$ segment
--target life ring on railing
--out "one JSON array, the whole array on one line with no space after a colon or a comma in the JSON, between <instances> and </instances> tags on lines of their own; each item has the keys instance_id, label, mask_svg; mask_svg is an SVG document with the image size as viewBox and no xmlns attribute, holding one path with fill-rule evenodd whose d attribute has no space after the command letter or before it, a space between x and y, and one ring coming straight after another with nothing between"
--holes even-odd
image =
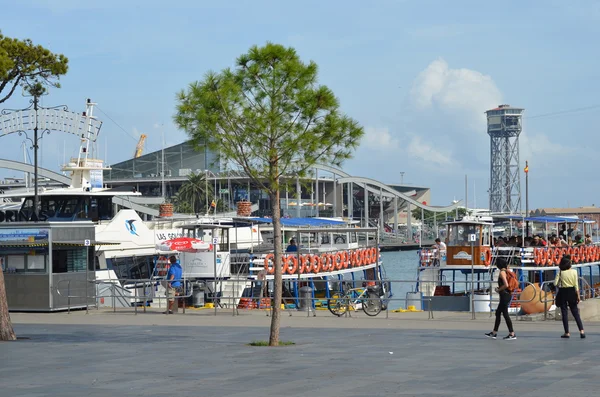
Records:
<instances>
[{"instance_id":1,"label":"life ring on railing","mask_svg":"<svg viewBox=\"0 0 600 397\"><path fill-rule=\"evenodd\" d=\"M310 258L309 254L305 254L300 257L300 262L299 264L300 268L300 272L301 274L306 273L310 271Z\"/></svg>"},{"instance_id":2,"label":"life ring on railing","mask_svg":"<svg viewBox=\"0 0 600 397\"><path fill-rule=\"evenodd\" d=\"M574 264L575 263L579 263L580 259L580 255L579 254L580 252L579 247L575 247L572 249L572 253L571 258Z\"/></svg>"},{"instance_id":3,"label":"life ring on railing","mask_svg":"<svg viewBox=\"0 0 600 397\"><path fill-rule=\"evenodd\" d=\"M267 254L264 259L264 268L266 273L269 274L274 274L275 270L274 259L274 254ZM269 264L269 260L273 261L272 262L272 265Z\"/></svg>"},{"instance_id":4,"label":"life ring on railing","mask_svg":"<svg viewBox=\"0 0 600 397\"><path fill-rule=\"evenodd\" d=\"M560 248L556 248L554 251L553 263L559 265L563 255L562 253L562 249Z\"/></svg>"},{"instance_id":5,"label":"life ring on railing","mask_svg":"<svg viewBox=\"0 0 600 397\"><path fill-rule=\"evenodd\" d=\"M311 272L314 273L319 273L321 270L321 264L319 256L313 254L311 257Z\"/></svg>"},{"instance_id":6,"label":"life ring on railing","mask_svg":"<svg viewBox=\"0 0 600 397\"><path fill-rule=\"evenodd\" d=\"M371 249L371 264L375 264L379 261L377 260L378 254L378 248L375 248L375 247Z\"/></svg>"},{"instance_id":7,"label":"life ring on railing","mask_svg":"<svg viewBox=\"0 0 600 397\"><path fill-rule=\"evenodd\" d=\"M364 255L363 251L361 250L357 250L356 253L356 267L359 267L363 265Z\"/></svg>"},{"instance_id":8,"label":"life ring on railing","mask_svg":"<svg viewBox=\"0 0 600 397\"><path fill-rule=\"evenodd\" d=\"M492 261L492 255L491 250L487 250L485 253L485 257L484 262L485 266L490 266L490 265Z\"/></svg>"},{"instance_id":9,"label":"life ring on railing","mask_svg":"<svg viewBox=\"0 0 600 397\"><path fill-rule=\"evenodd\" d=\"M290 255L286 257L285 258L283 269L284 270L282 273L287 273L292 275L297 274L298 266L298 261L297 257L293 255ZM291 260L291 267L289 266L290 262Z\"/></svg>"},{"instance_id":10,"label":"life ring on railing","mask_svg":"<svg viewBox=\"0 0 600 397\"><path fill-rule=\"evenodd\" d=\"M554 262L554 249L552 248L548 248L547 250L548 254L546 260L546 266L552 266L552 265Z\"/></svg>"},{"instance_id":11,"label":"life ring on railing","mask_svg":"<svg viewBox=\"0 0 600 397\"><path fill-rule=\"evenodd\" d=\"M342 267L343 269L347 269L348 268L349 256L347 251L342 251L341 253Z\"/></svg>"},{"instance_id":12,"label":"life ring on railing","mask_svg":"<svg viewBox=\"0 0 600 397\"><path fill-rule=\"evenodd\" d=\"M596 261L600 260L600 251L599 247L595 246L593 248L595 253L594 260L595 261Z\"/></svg>"},{"instance_id":13,"label":"life ring on railing","mask_svg":"<svg viewBox=\"0 0 600 397\"><path fill-rule=\"evenodd\" d=\"M335 269L338 270L342 270L343 266L342 252L336 252L334 255L334 260Z\"/></svg>"},{"instance_id":14,"label":"life ring on railing","mask_svg":"<svg viewBox=\"0 0 600 397\"><path fill-rule=\"evenodd\" d=\"M539 248L534 248L533 251L533 264L534 262L537 266L538 265L542 263L542 250Z\"/></svg>"},{"instance_id":15,"label":"life ring on railing","mask_svg":"<svg viewBox=\"0 0 600 397\"><path fill-rule=\"evenodd\" d=\"M587 257L587 248L586 246L582 246L578 248L580 249L579 250L580 262L584 263L586 261Z\"/></svg>"}]
</instances>

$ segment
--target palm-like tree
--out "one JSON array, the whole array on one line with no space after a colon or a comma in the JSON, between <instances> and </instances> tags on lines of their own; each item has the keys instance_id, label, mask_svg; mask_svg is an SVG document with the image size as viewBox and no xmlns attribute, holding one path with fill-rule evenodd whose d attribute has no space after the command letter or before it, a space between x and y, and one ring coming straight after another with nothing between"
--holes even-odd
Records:
<instances>
[{"instance_id":1,"label":"palm-like tree","mask_svg":"<svg viewBox=\"0 0 600 397\"><path fill-rule=\"evenodd\" d=\"M203 207L207 206L206 197L212 198L213 194L211 185L207 183L206 175L199 173L193 173L188 176L188 180L184 183L175 196L177 206L180 208L188 208L192 209L193 213L199 213Z\"/></svg>"}]
</instances>

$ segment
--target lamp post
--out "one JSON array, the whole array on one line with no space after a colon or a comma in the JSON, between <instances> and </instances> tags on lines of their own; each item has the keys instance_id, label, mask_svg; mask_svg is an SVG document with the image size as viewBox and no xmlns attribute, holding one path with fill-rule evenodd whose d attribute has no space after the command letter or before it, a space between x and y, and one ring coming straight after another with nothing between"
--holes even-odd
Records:
<instances>
[{"instance_id":1,"label":"lamp post","mask_svg":"<svg viewBox=\"0 0 600 397\"><path fill-rule=\"evenodd\" d=\"M526 210L525 217L528 217L529 212L528 199L528 172L529 170L528 165L528 161L526 161L526 165L524 169L526 186L525 185L526 191L526 201L525 199L526 205ZM529 223L527 220L526 225L526 237L529 237Z\"/></svg>"}]
</instances>

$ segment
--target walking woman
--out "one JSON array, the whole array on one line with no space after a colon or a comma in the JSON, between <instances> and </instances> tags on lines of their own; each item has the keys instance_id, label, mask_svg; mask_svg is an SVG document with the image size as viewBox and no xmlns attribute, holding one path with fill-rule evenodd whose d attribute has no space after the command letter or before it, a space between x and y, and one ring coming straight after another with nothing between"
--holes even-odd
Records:
<instances>
[{"instance_id":1,"label":"walking woman","mask_svg":"<svg viewBox=\"0 0 600 397\"><path fill-rule=\"evenodd\" d=\"M508 309L511 299L512 292L509 288L509 279L517 276L513 274L509 274L507 260L503 258L497 258L496 265L500 272L498 279L498 286L495 290L498 292L500 299L499 303L496 309L496 317L493 331L485 334L488 338L496 339L498 330L501 322L501 318L503 315L509 331L509 335L503 338L505 340L516 340L517 338L514 332L513 325L509 315Z\"/></svg>"},{"instance_id":2,"label":"walking woman","mask_svg":"<svg viewBox=\"0 0 600 397\"><path fill-rule=\"evenodd\" d=\"M559 289L556 298L556 304L561 310L562 320L564 329L564 333L560 338L570 338L568 319L568 308L570 308L572 314L577 324L582 339L586 337L577 304L580 302L578 275L576 270L571 268L571 259L569 255L565 255L561 260L559 267L560 270L555 279L554 284Z\"/></svg>"}]
</instances>

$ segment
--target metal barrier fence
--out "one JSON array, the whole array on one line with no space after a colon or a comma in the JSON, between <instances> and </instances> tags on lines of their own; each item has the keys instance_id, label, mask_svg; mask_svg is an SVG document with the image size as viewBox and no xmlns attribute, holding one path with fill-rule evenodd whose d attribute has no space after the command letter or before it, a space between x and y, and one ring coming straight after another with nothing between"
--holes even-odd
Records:
<instances>
[{"instance_id":1,"label":"metal barrier fence","mask_svg":"<svg viewBox=\"0 0 600 397\"><path fill-rule=\"evenodd\" d=\"M166 313L168 313L168 302L171 298L175 300L177 308L180 300L192 297L194 283L189 280L183 280L184 286L182 293L173 297L169 296L169 290L165 287L165 295L161 296L154 293L160 283L164 285L164 280L152 279L122 279L118 280L91 280L87 282L94 285L94 296L83 296L71 295L71 280L62 280L56 287L57 293L62 296L66 296L68 301L68 312L71 312L71 298L86 298L86 302L93 298L96 303L94 308L99 309L98 301L100 297L96 293L98 286L105 285L110 286L111 293L101 297L112 299L112 311L117 312L116 299L123 299L131 305L137 316L140 304L146 314L149 302L166 300ZM482 292L490 298L478 301L489 302L489 313L491 318L493 314L492 304L500 301L491 293L495 280L450 280L438 281L397 279L383 281L391 286L407 284L414 285L418 282L423 283L432 283L437 285L464 284L465 288L461 296L469 296L472 319L476 319L475 302L475 295L469 292ZM270 316L273 308L273 298L269 296L252 296L248 297L238 294L234 296L219 296L217 291L211 291L215 316L219 307L227 309L231 306L233 316L239 315L239 311L242 301L251 303L251 308L268 309L265 315ZM316 316L317 310L326 310L328 302L331 298L330 294L320 298L311 294L311 296L305 296L283 297L282 302L293 301L295 303L287 305L283 302L283 311L291 316L295 313L306 312L306 317ZM419 291L408 291L405 297L386 296L389 291L385 291L377 297L361 298L365 301L371 301L380 300L385 307L380 311L386 311L385 319L389 318L390 306L391 302L403 302L406 308L413 302L427 303L428 319L434 319L433 296L408 297ZM515 299L515 292L510 303L524 303L533 302L536 298L545 303L545 320L546 316L548 299L542 300L542 296L538 296L537 289L533 288L534 293L531 299L525 300ZM381 289L382 282L377 280L356 280L356 283L375 283ZM352 311L357 310L348 308L343 315L347 317L352 317ZM230 280L231 283L238 283L248 282L252 280ZM285 280L295 284L298 291L298 283L307 281ZM587 290L593 291L585 279L581 278L583 283L587 284ZM534 285L533 283L521 281L521 286ZM343 288L334 289L331 293L344 292ZM540 290L552 281L545 281L540 286ZM130 290L134 291L127 296L121 290ZM183 315L187 312L185 302L182 306ZM61 282L66 282L66 292L61 287ZM474 289L473 284L478 284L482 288ZM86 303L86 314L90 306ZM137 293L140 288L144 293ZM470 285L471 289L466 288Z\"/></svg>"}]
</instances>

